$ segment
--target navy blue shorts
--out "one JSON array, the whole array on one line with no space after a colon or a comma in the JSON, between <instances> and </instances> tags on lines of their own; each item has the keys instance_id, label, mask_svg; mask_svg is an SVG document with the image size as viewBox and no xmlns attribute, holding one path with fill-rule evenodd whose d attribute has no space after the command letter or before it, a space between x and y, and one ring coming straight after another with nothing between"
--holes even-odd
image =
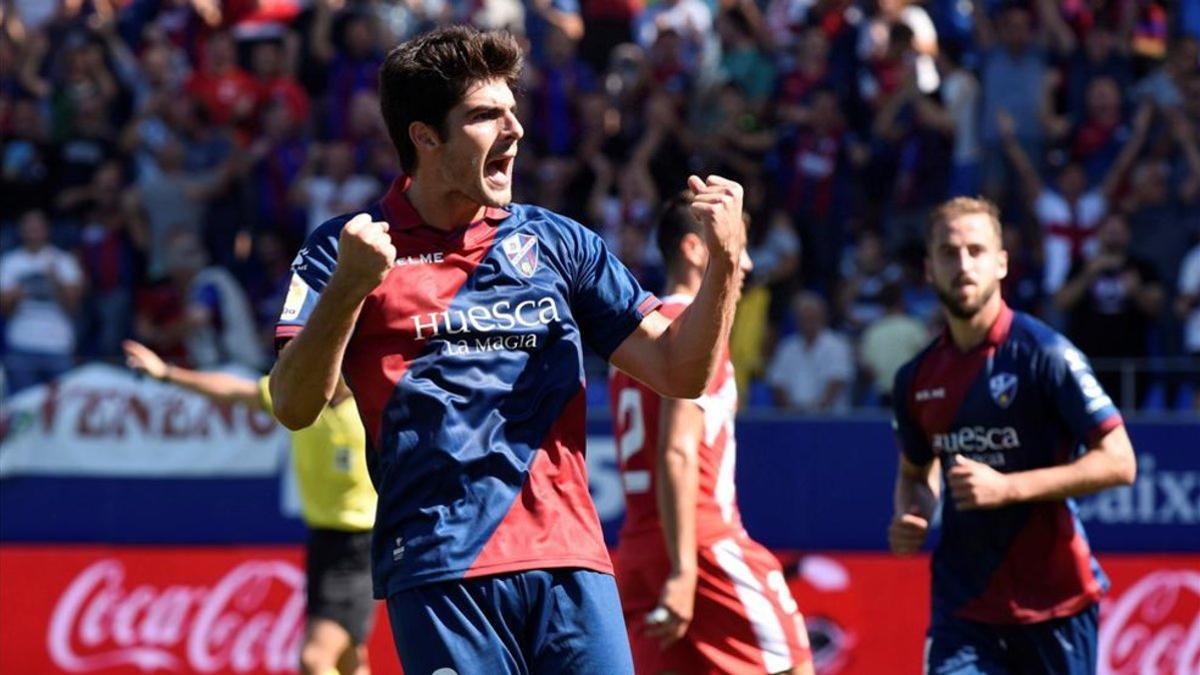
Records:
<instances>
[{"instance_id":1,"label":"navy blue shorts","mask_svg":"<svg viewBox=\"0 0 1200 675\"><path fill-rule=\"evenodd\" d=\"M387 599L393 637L405 673L446 675L562 673L632 675L633 667L615 579L609 575L581 569L553 569L528 571L430 584L397 592Z\"/></svg>"},{"instance_id":2,"label":"navy blue shorts","mask_svg":"<svg viewBox=\"0 0 1200 675\"><path fill-rule=\"evenodd\" d=\"M991 625L959 619L935 616L927 636L925 666L926 675L1095 675L1097 666L1098 605L1094 604L1076 615L1034 624L1018 625Z\"/></svg>"}]
</instances>

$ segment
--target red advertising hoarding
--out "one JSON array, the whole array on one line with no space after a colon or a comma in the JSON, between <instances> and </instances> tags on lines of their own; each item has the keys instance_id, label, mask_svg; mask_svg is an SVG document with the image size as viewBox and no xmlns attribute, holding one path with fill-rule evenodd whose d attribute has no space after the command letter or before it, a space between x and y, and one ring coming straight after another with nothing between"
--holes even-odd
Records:
<instances>
[{"instance_id":1,"label":"red advertising hoarding","mask_svg":"<svg viewBox=\"0 0 1200 675\"><path fill-rule=\"evenodd\" d=\"M0 673L294 673L303 629L304 581L300 547L196 547L0 546ZM882 554L785 554L781 556L796 600L806 615L820 674L919 673L928 602L927 558L898 559ZM1101 559L1113 582L1113 592L1102 607L1100 635L1100 672L1116 675L1193 675L1200 672L1200 555L1121 555ZM399 673L382 605L370 645L374 673Z\"/></svg>"},{"instance_id":2,"label":"red advertising hoarding","mask_svg":"<svg viewBox=\"0 0 1200 675\"><path fill-rule=\"evenodd\" d=\"M304 576L302 547L184 547L4 546L0 548L0 673L295 673L304 627ZM384 675L400 673L385 612L381 604L370 645L373 673Z\"/></svg>"}]
</instances>

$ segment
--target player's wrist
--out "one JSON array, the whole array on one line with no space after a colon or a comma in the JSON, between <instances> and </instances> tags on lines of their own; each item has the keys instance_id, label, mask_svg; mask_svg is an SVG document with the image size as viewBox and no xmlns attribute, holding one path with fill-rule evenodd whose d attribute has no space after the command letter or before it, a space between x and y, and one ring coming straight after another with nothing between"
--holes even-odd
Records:
<instances>
[{"instance_id":1,"label":"player's wrist","mask_svg":"<svg viewBox=\"0 0 1200 675\"><path fill-rule=\"evenodd\" d=\"M1009 505L1022 502L1027 500L1024 494L1022 482L1018 476L1014 474L1002 474L1004 488L1002 492L1002 501L1001 506Z\"/></svg>"},{"instance_id":2,"label":"player's wrist","mask_svg":"<svg viewBox=\"0 0 1200 675\"><path fill-rule=\"evenodd\" d=\"M694 563L685 563L672 567L669 578L680 581L690 581L694 583L698 576L698 566Z\"/></svg>"},{"instance_id":3,"label":"player's wrist","mask_svg":"<svg viewBox=\"0 0 1200 675\"><path fill-rule=\"evenodd\" d=\"M157 379L162 382L170 383L173 376L174 366L166 363L159 373Z\"/></svg>"},{"instance_id":4,"label":"player's wrist","mask_svg":"<svg viewBox=\"0 0 1200 675\"><path fill-rule=\"evenodd\" d=\"M365 299L378 285L377 280L364 275L355 275L343 267L339 267L330 278L328 286L322 297L328 296L347 300L355 304Z\"/></svg>"},{"instance_id":5,"label":"player's wrist","mask_svg":"<svg viewBox=\"0 0 1200 675\"><path fill-rule=\"evenodd\" d=\"M737 270L742 253L742 247L726 248L710 245L710 252L708 264L708 269L723 276L731 276Z\"/></svg>"}]
</instances>

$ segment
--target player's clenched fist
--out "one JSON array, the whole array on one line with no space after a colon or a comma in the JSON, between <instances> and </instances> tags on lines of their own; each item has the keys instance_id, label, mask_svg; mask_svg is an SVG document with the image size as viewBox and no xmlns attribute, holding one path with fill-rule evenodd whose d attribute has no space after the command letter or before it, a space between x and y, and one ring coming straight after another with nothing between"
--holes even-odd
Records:
<instances>
[{"instance_id":1,"label":"player's clenched fist","mask_svg":"<svg viewBox=\"0 0 1200 675\"><path fill-rule=\"evenodd\" d=\"M691 212L705 229L706 240L711 256L721 256L737 268L746 242L745 224L743 218L743 189L739 183L712 174L704 181L694 175L689 177L688 184L693 194Z\"/></svg>"},{"instance_id":2,"label":"player's clenched fist","mask_svg":"<svg viewBox=\"0 0 1200 675\"><path fill-rule=\"evenodd\" d=\"M928 520L922 516L917 508L913 507L908 513L898 514L894 517L889 526L888 533L889 546L892 552L899 555L906 555L914 553L920 549L928 535L929 525Z\"/></svg>"},{"instance_id":3,"label":"player's clenched fist","mask_svg":"<svg viewBox=\"0 0 1200 675\"><path fill-rule=\"evenodd\" d=\"M359 213L344 225L339 237L338 264L335 274L341 277L351 290L366 296L379 285L395 263L397 253L390 236L387 223L375 221L366 213Z\"/></svg>"}]
</instances>

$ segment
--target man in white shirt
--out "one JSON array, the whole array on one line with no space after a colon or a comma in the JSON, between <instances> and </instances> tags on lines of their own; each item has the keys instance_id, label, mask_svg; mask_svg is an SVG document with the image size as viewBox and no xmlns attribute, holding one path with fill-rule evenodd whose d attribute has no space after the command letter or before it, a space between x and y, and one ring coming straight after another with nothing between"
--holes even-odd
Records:
<instances>
[{"instance_id":1,"label":"man in white shirt","mask_svg":"<svg viewBox=\"0 0 1200 675\"><path fill-rule=\"evenodd\" d=\"M773 391L777 405L786 409L807 412L843 412L850 408L850 385L854 377L854 360L853 351L847 339L828 329L827 304L819 295L806 291L798 294L793 302L793 309L799 330L796 334L784 339L779 345L767 371L767 380Z\"/></svg>"},{"instance_id":2,"label":"man in white shirt","mask_svg":"<svg viewBox=\"0 0 1200 675\"><path fill-rule=\"evenodd\" d=\"M1109 211L1110 203L1125 174L1143 147L1153 116L1153 110L1143 105L1135 118L1130 137L1100 183L1089 190L1084 166L1074 162L1068 163L1057 173L1057 190L1046 186L1035 165L1018 141L1013 118L1003 111L998 117L997 124L1006 154L1014 166L1019 177L1023 195L1044 231L1044 274L1043 287L1046 293L1052 295L1062 287L1072 266L1082 260L1092 259L1097 250L1096 228Z\"/></svg>"},{"instance_id":3,"label":"man in white shirt","mask_svg":"<svg viewBox=\"0 0 1200 675\"><path fill-rule=\"evenodd\" d=\"M38 209L24 213L19 222L19 230L22 246L0 258L0 311L4 314L7 324L5 365L8 393L13 393L30 386L53 379L72 367L76 336L71 316L78 306L83 292L83 274L74 257L49 244L50 228L44 213Z\"/></svg>"},{"instance_id":4,"label":"man in white shirt","mask_svg":"<svg viewBox=\"0 0 1200 675\"><path fill-rule=\"evenodd\" d=\"M376 179L368 175L355 173L355 159L353 147L344 142L329 144L318 156L323 159L324 169L323 174L304 178L296 182L292 194L293 202L307 209L309 234L323 223L342 213L361 210L370 204L372 200L381 194L382 188Z\"/></svg>"}]
</instances>

